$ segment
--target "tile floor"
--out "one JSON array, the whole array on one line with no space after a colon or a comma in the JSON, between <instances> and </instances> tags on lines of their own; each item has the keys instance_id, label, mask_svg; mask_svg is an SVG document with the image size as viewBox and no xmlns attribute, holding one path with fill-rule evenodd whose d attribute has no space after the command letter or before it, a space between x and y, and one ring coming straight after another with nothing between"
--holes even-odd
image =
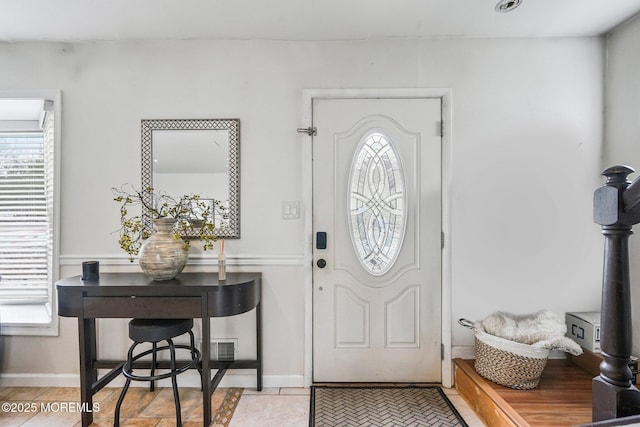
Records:
<instances>
[{"instance_id":1,"label":"tile floor","mask_svg":"<svg viewBox=\"0 0 640 427\"><path fill-rule=\"evenodd\" d=\"M308 427L310 393L308 388L267 388L260 392L250 389L219 388L212 397L213 426L246 427ZM80 415L73 407L79 400L79 390L75 388L0 387L0 427L80 427ZM147 388L133 387L129 391L122 407L121 427L169 427L175 425L175 413L171 388L162 388L150 393ZM113 426L113 413L120 389L116 388L105 388L94 397L94 422L93 427ZM183 427L202 426L201 390L195 388L180 388ZM454 389L445 389L446 394L470 427L485 427ZM230 422L227 418L232 414Z\"/></svg>"}]
</instances>

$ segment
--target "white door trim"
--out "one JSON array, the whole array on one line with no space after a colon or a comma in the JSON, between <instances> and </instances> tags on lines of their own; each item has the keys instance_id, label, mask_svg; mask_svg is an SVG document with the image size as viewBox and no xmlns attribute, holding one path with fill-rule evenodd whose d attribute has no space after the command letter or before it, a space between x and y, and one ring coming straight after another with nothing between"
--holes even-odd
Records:
<instances>
[{"instance_id":1,"label":"white door trim","mask_svg":"<svg viewBox=\"0 0 640 427\"><path fill-rule=\"evenodd\" d=\"M442 162L442 229L445 237L442 255L442 313L441 330L444 353L442 363L442 385L450 388L453 384L453 375L451 353L452 336L451 280L451 154L452 132L452 90L448 88L398 88L395 89L303 89L302 104L302 118L301 127L312 127L312 99L317 98L328 98L332 99L349 98L441 98L442 102L443 131ZM313 257L312 200L312 149L309 136L301 133L302 155L304 223L304 261L305 311L304 382L307 387L312 384L312 345L313 341L312 330L313 309L312 292L313 280L312 261Z\"/></svg>"}]
</instances>

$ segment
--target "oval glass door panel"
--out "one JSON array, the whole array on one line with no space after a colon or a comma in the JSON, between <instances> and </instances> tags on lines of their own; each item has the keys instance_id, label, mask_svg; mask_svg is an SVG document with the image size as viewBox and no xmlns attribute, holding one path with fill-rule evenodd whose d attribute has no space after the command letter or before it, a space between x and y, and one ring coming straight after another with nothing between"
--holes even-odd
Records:
<instances>
[{"instance_id":1,"label":"oval glass door panel","mask_svg":"<svg viewBox=\"0 0 640 427\"><path fill-rule=\"evenodd\" d=\"M351 236L355 250L362 265L370 274L378 276L387 272L393 265L397 258L401 248L406 225L406 204L405 179L400 159L390 139L381 132L368 133L356 150L351 167L349 187L349 220Z\"/></svg>"}]
</instances>

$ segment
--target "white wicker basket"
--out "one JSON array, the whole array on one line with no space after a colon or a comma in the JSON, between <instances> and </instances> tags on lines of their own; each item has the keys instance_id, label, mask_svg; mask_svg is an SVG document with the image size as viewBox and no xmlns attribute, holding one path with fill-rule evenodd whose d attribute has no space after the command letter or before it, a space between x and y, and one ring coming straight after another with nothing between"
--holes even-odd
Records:
<instances>
[{"instance_id":1,"label":"white wicker basket","mask_svg":"<svg viewBox=\"0 0 640 427\"><path fill-rule=\"evenodd\" d=\"M459 324L475 331L475 353L476 357L474 365L476 372L483 377L498 384L521 390L531 389L537 387L548 358L549 350L504 339L487 333L477 328L473 322L465 319L460 319Z\"/></svg>"}]
</instances>

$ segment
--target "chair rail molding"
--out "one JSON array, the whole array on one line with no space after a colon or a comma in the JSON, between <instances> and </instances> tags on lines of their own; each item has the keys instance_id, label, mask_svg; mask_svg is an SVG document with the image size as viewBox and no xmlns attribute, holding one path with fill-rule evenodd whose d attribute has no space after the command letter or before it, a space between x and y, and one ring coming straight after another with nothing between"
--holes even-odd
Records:
<instances>
[{"instance_id":1,"label":"chair rail molding","mask_svg":"<svg viewBox=\"0 0 640 427\"><path fill-rule=\"evenodd\" d=\"M275 256L253 255L249 254L247 255L226 256L226 260L227 266L304 266L304 255L281 255ZM92 254L86 255L81 255L74 254L60 256L60 265L63 266L75 265L80 266L83 261L92 260L98 261L105 266L134 266L138 268L137 262L130 262L127 256L101 255ZM197 266L218 266L218 259L214 256L202 256L190 255L186 268Z\"/></svg>"}]
</instances>

